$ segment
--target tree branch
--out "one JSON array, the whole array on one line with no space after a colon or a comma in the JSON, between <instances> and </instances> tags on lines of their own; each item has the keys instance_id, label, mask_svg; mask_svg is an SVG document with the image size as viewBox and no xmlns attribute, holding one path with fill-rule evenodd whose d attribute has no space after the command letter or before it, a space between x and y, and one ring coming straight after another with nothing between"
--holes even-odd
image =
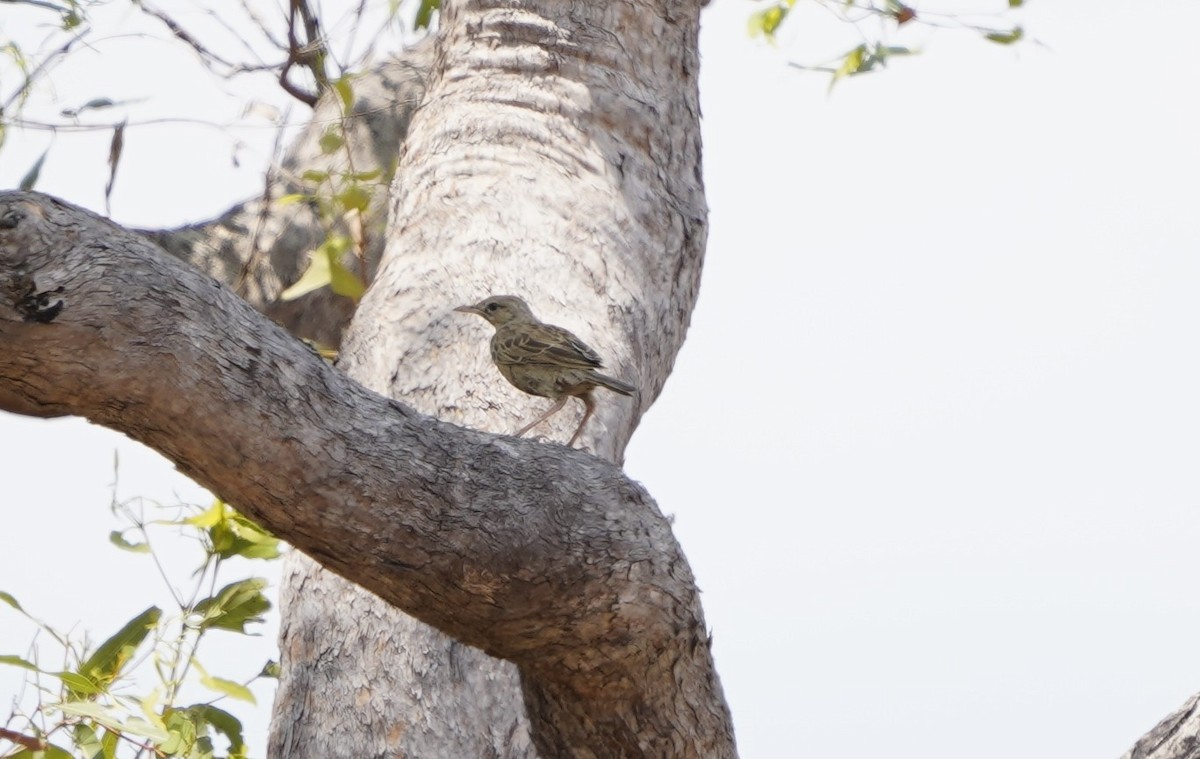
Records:
<instances>
[{"instance_id":1,"label":"tree branch","mask_svg":"<svg viewBox=\"0 0 1200 759\"><path fill-rule=\"evenodd\" d=\"M1200 731L1200 693L1191 697L1177 710L1163 719L1149 732L1140 738L1134 746L1122 756L1122 759L1190 759L1196 756L1196 748Z\"/></svg>"},{"instance_id":2,"label":"tree branch","mask_svg":"<svg viewBox=\"0 0 1200 759\"><path fill-rule=\"evenodd\" d=\"M454 427L372 393L335 370L218 283L171 258L140 236L83 210L37 193L0 192L0 386L12 409L77 414L125 433L170 457L185 473L324 565L430 625L519 666L539 749L546 757L584 753L600 733L615 747L637 746L659 756L681 737L672 728L700 695L710 711L689 736L702 756L732 756L732 733L713 667L693 577L667 523L647 493L602 459L560 447ZM657 693L647 692L646 677L672 686ZM447 317L432 328L457 331L447 303Z\"/></svg>"}]
</instances>

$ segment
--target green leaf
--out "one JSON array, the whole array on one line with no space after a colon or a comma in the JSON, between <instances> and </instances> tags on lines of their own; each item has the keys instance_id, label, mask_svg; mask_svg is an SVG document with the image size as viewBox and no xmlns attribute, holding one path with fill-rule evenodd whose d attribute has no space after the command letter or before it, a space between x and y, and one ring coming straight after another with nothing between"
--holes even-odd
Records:
<instances>
[{"instance_id":1,"label":"green leaf","mask_svg":"<svg viewBox=\"0 0 1200 759\"><path fill-rule=\"evenodd\" d=\"M1018 26L1007 32L995 32L986 34L985 38L991 41L999 44L1008 45L1015 43L1023 38L1023 31L1022 27Z\"/></svg>"},{"instance_id":2,"label":"green leaf","mask_svg":"<svg viewBox=\"0 0 1200 759\"><path fill-rule=\"evenodd\" d=\"M207 736L201 736L197 741L188 759L216 759L216 753L214 749L212 739ZM228 756L222 759L237 759L232 753Z\"/></svg>"},{"instance_id":3,"label":"green leaf","mask_svg":"<svg viewBox=\"0 0 1200 759\"><path fill-rule=\"evenodd\" d=\"M214 706L206 704L196 704L181 710L190 713L198 726L210 726L227 739L230 743L229 758L244 757L247 751L243 736L243 728L241 722L232 714Z\"/></svg>"},{"instance_id":4,"label":"green leaf","mask_svg":"<svg viewBox=\"0 0 1200 759\"><path fill-rule=\"evenodd\" d=\"M355 183L350 185L344 190L336 195L335 198L340 206L347 211L354 210L364 214L371 200L372 194L370 191L359 184Z\"/></svg>"},{"instance_id":5,"label":"green leaf","mask_svg":"<svg viewBox=\"0 0 1200 759\"><path fill-rule=\"evenodd\" d=\"M161 743L169 738L168 731L140 717L131 716L123 710L89 701L71 701L51 706L66 715L85 717L115 732L133 734Z\"/></svg>"},{"instance_id":6,"label":"green leaf","mask_svg":"<svg viewBox=\"0 0 1200 759\"><path fill-rule=\"evenodd\" d=\"M0 655L0 664L5 664L33 671L41 671L38 667L25 659L15 655Z\"/></svg>"},{"instance_id":7,"label":"green leaf","mask_svg":"<svg viewBox=\"0 0 1200 759\"><path fill-rule=\"evenodd\" d=\"M777 4L768 8L752 13L748 20L748 33L751 38L761 36L773 42L776 32L785 19L790 9L782 4Z\"/></svg>"},{"instance_id":8,"label":"green leaf","mask_svg":"<svg viewBox=\"0 0 1200 759\"><path fill-rule=\"evenodd\" d=\"M252 623L264 622L262 614L270 609L271 604L262 592L268 583L262 578L252 578L229 584L220 590L217 595L204 599L197 604L194 611L203 617L198 625L203 629L222 629L246 634L245 625Z\"/></svg>"},{"instance_id":9,"label":"green leaf","mask_svg":"<svg viewBox=\"0 0 1200 759\"><path fill-rule=\"evenodd\" d=\"M4 591L0 591L0 600L19 611L24 612L24 610L14 596Z\"/></svg>"},{"instance_id":10,"label":"green leaf","mask_svg":"<svg viewBox=\"0 0 1200 759\"><path fill-rule=\"evenodd\" d=\"M121 531L111 531L109 537L109 541L114 545L120 549L134 553L149 553L151 549L147 543L133 543L127 540Z\"/></svg>"},{"instance_id":11,"label":"green leaf","mask_svg":"<svg viewBox=\"0 0 1200 759\"><path fill-rule=\"evenodd\" d=\"M1008 0L1008 4L1010 8L1017 8L1023 6L1023 0Z\"/></svg>"},{"instance_id":12,"label":"green leaf","mask_svg":"<svg viewBox=\"0 0 1200 759\"><path fill-rule=\"evenodd\" d=\"M282 300L291 300L328 285L335 293L349 297L357 301L365 290L361 280L341 263L342 257L351 247L352 241L344 235L332 235L311 254L309 266L299 280L279 294Z\"/></svg>"},{"instance_id":13,"label":"green leaf","mask_svg":"<svg viewBox=\"0 0 1200 759\"><path fill-rule=\"evenodd\" d=\"M833 74L829 87L830 91L838 81L843 78L857 73L862 70L865 61L867 57L867 48L865 44L861 44L846 54L838 69Z\"/></svg>"},{"instance_id":14,"label":"green leaf","mask_svg":"<svg viewBox=\"0 0 1200 759\"><path fill-rule=\"evenodd\" d=\"M221 536L221 545L218 551L222 558L228 558L236 555L244 558L269 560L278 558L281 552L279 539L264 530L246 517L231 510L230 517L224 522L224 530ZM213 532L214 547L217 547L217 537L215 528Z\"/></svg>"},{"instance_id":15,"label":"green leaf","mask_svg":"<svg viewBox=\"0 0 1200 759\"><path fill-rule=\"evenodd\" d=\"M58 672L50 673L61 680L68 688L72 695L76 697L91 696L98 695L106 689L91 679L78 673L67 671Z\"/></svg>"},{"instance_id":16,"label":"green leaf","mask_svg":"<svg viewBox=\"0 0 1200 759\"><path fill-rule=\"evenodd\" d=\"M414 19L414 30L429 28L432 20L433 13L440 9L440 0L421 0Z\"/></svg>"},{"instance_id":17,"label":"green leaf","mask_svg":"<svg viewBox=\"0 0 1200 759\"><path fill-rule=\"evenodd\" d=\"M329 173L326 171L310 169L302 173L302 179L306 181L319 184L325 181L329 178Z\"/></svg>"},{"instance_id":18,"label":"green leaf","mask_svg":"<svg viewBox=\"0 0 1200 759\"><path fill-rule=\"evenodd\" d=\"M210 508L199 514L184 521L189 524L206 529L214 552L222 558L240 556L250 559L274 559L280 555L280 541L244 516L238 513L222 501L218 500Z\"/></svg>"},{"instance_id":19,"label":"green leaf","mask_svg":"<svg viewBox=\"0 0 1200 759\"><path fill-rule=\"evenodd\" d=\"M356 274L351 270L343 265L339 259L331 262L331 288L334 293L350 298L356 302L360 300L365 291L365 286Z\"/></svg>"},{"instance_id":20,"label":"green leaf","mask_svg":"<svg viewBox=\"0 0 1200 759\"><path fill-rule=\"evenodd\" d=\"M342 112L344 116L350 115L355 101L355 95L352 85L350 75L343 75L333 82L333 86L339 98Z\"/></svg>"},{"instance_id":21,"label":"green leaf","mask_svg":"<svg viewBox=\"0 0 1200 759\"><path fill-rule=\"evenodd\" d=\"M105 687L120 675L122 670L151 631L157 627L162 614L158 607L152 606L126 623L119 631L101 644L97 649L79 668L79 674L101 687Z\"/></svg>"},{"instance_id":22,"label":"green leaf","mask_svg":"<svg viewBox=\"0 0 1200 759\"><path fill-rule=\"evenodd\" d=\"M158 747L166 755L189 755L196 743L203 729L196 722L192 714L186 710L170 709L165 716L164 722L170 735L169 739Z\"/></svg>"},{"instance_id":23,"label":"green leaf","mask_svg":"<svg viewBox=\"0 0 1200 759\"><path fill-rule=\"evenodd\" d=\"M43 670L22 657L14 655L0 655L0 664L7 665L41 673L58 678L71 690L78 695L94 695L104 691L96 683L87 677L78 673L68 671L56 672Z\"/></svg>"},{"instance_id":24,"label":"green leaf","mask_svg":"<svg viewBox=\"0 0 1200 759\"><path fill-rule=\"evenodd\" d=\"M329 258L319 250L311 252L309 266L298 280L280 293L280 299L284 301L293 300L331 284L332 276Z\"/></svg>"},{"instance_id":25,"label":"green leaf","mask_svg":"<svg viewBox=\"0 0 1200 759\"><path fill-rule=\"evenodd\" d=\"M48 147L21 179L19 185L19 189L27 191L32 190L38 181L45 160L49 151Z\"/></svg>"},{"instance_id":26,"label":"green leaf","mask_svg":"<svg viewBox=\"0 0 1200 759\"><path fill-rule=\"evenodd\" d=\"M349 178L358 181L372 181L377 179L381 176L382 172L379 168L373 170L349 173Z\"/></svg>"},{"instance_id":27,"label":"green leaf","mask_svg":"<svg viewBox=\"0 0 1200 759\"><path fill-rule=\"evenodd\" d=\"M157 742L164 741L169 738L169 734L161 727L150 722L137 717L130 717L129 719L114 728L124 733L129 733L141 736Z\"/></svg>"},{"instance_id":28,"label":"green leaf","mask_svg":"<svg viewBox=\"0 0 1200 759\"><path fill-rule=\"evenodd\" d=\"M76 723L72 730L72 740L77 750L83 753L86 759L109 759L106 754L103 743L93 728L85 723Z\"/></svg>"},{"instance_id":29,"label":"green leaf","mask_svg":"<svg viewBox=\"0 0 1200 759\"><path fill-rule=\"evenodd\" d=\"M113 731L105 730L101 743L104 751L104 755L105 759L115 759L119 740L119 735Z\"/></svg>"},{"instance_id":30,"label":"green leaf","mask_svg":"<svg viewBox=\"0 0 1200 759\"><path fill-rule=\"evenodd\" d=\"M198 527L207 529L216 526L225 520L226 516L226 505L221 499L216 499L210 507L199 514L184 520L184 523Z\"/></svg>"},{"instance_id":31,"label":"green leaf","mask_svg":"<svg viewBox=\"0 0 1200 759\"><path fill-rule=\"evenodd\" d=\"M214 691L238 700L257 705L256 698L249 688L235 681L203 674L200 680L201 684Z\"/></svg>"},{"instance_id":32,"label":"green leaf","mask_svg":"<svg viewBox=\"0 0 1200 759\"><path fill-rule=\"evenodd\" d=\"M147 722L166 732L166 724L160 715L158 709L158 704L161 698L161 694L158 688L154 688L139 700L139 705L144 716Z\"/></svg>"},{"instance_id":33,"label":"green leaf","mask_svg":"<svg viewBox=\"0 0 1200 759\"><path fill-rule=\"evenodd\" d=\"M6 759L74 759L72 754L68 751L52 744L46 744L45 749L37 751L26 748L12 754L5 754Z\"/></svg>"},{"instance_id":34,"label":"green leaf","mask_svg":"<svg viewBox=\"0 0 1200 759\"><path fill-rule=\"evenodd\" d=\"M279 206L286 206L304 202L307 202L312 196L308 194L300 193L290 193L282 196L275 201Z\"/></svg>"},{"instance_id":35,"label":"green leaf","mask_svg":"<svg viewBox=\"0 0 1200 759\"><path fill-rule=\"evenodd\" d=\"M332 234L321 244L320 249L332 259L339 259L348 251L352 248L352 241L348 236L339 234Z\"/></svg>"},{"instance_id":36,"label":"green leaf","mask_svg":"<svg viewBox=\"0 0 1200 759\"><path fill-rule=\"evenodd\" d=\"M329 155L335 152L345 144L344 139L340 131L337 127L332 127L327 130L319 137L318 144L321 150L324 155Z\"/></svg>"},{"instance_id":37,"label":"green leaf","mask_svg":"<svg viewBox=\"0 0 1200 759\"><path fill-rule=\"evenodd\" d=\"M280 675L280 667L279 663L273 660L267 660L258 676L267 678L278 679Z\"/></svg>"}]
</instances>

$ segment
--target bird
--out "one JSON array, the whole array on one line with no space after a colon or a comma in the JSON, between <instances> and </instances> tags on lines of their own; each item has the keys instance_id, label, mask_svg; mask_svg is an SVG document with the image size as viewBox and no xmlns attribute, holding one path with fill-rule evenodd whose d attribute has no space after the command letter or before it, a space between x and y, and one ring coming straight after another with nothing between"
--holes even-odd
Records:
<instances>
[{"instance_id":1,"label":"bird","mask_svg":"<svg viewBox=\"0 0 1200 759\"><path fill-rule=\"evenodd\" d=\"M496 328L490 346L491 357L502 375L513 385L525 393L555 399L555 404L546 412L514 433L518 438L563 408L569 397L580 398L585 408L584 415L567 445L573 447L596 408L592 392L597 387L602 387L623 395L632 396L636 391L635 387L621 380L598 372L604 366L600 356L580 339L566 329L539 321L523 299L510 295L494 295L472 305L458 306L455 311L480 315Z\"/></svg>"}]
</instances>

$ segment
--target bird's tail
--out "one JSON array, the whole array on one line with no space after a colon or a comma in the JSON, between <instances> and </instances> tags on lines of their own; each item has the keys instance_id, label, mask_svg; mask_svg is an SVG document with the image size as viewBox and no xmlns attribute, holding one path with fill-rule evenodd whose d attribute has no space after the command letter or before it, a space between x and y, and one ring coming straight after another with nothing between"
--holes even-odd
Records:
<instances>
[{"instance_id":1,"label":"bird's tail","mask_svg":"<svg viewBox=\"0 0 1200 759\"><path fill-rule=\"evenodd\" d=\"M635 387L618 379L599 373L593 371L591 378L597 385L605 387L615 392L629 396L633 395L636 391Z\"/></svg>"}]
</instances>

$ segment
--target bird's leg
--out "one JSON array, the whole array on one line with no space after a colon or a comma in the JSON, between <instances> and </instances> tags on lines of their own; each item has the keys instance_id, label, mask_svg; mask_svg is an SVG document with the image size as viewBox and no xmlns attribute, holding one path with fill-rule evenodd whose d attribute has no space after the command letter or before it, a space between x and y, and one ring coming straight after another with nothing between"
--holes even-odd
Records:
<instances>
[{"instance_id":1,"label":"bird's leg","mask_svg":"<svg viewBox=\"0 0 1200 759\"><path fill-rule=\"evenodd\" d=\"M575 443L580 436L587 422L594 411L596 405L590 391L578 396L585 405L585 412L583 417L568 444L568 447L573 447Z\"/></svg>"},{"instance_id":2,"label":"bird's leg","mask_svg":"<svg viewBox=\"0 0 1200 759\"><path fill-rule=\"evenodd\" d=\"M564 395L547 411L542 415L513 434L517 437L521 437L533 427L547 419L555 413L561 410L570 396Z\"/></svg>"}]
</instances>

